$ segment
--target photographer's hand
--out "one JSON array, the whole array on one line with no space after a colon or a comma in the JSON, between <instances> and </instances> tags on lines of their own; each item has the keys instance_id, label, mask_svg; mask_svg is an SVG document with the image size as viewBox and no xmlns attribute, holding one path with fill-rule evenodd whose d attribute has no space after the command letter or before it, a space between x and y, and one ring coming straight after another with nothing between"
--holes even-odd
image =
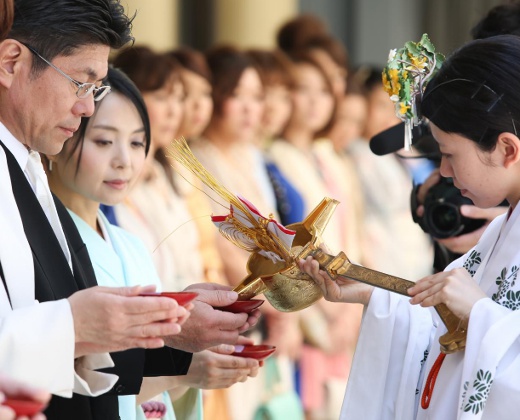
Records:
<instances>
[{"instance_id":1,"label":"photographer's hand","mask_svg":"<svg viewBox=\"0 0 520 420\"><path fill-rule=\"evenodd\" d=\"M444 239L435 239L438 243L444 246L452 252L459 254L463 254L470 250L479 240L482 234L489 224L493 219L507 211L508 208L504 206L499 206L486 209L482 209L471 205L464 205L460 207L460 211L463 216L474 219L486 219L486 223L481 227L469 233Z\"/></svg>"},{"instance_id":2,"label":"photographer's hand","mask_svg":"<svg viewBox=\"0 0 520 420\"><path fill-rule=\"evenodd\" d=\"M428 192L432 187L440 182L441 178L439 169L434 169L422 185L420 185L417 191L417 200L418 206L416 210L416 215L421 218L424 214L424 208L423 204L426 196Z\"/></svg>"}]
</instances>

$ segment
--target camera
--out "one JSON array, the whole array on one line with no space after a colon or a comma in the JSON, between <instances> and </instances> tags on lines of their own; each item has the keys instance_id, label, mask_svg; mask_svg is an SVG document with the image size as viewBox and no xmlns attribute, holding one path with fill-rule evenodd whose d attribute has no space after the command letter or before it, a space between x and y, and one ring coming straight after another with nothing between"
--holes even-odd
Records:
<instances>
[{"instance_id":1,"label":"camera","mask_svg":"<svg viewBox=\"0 0 520 420\"><path fill-rule=\"evenodd\" d=\"M455 187L451 178L441 178L440 182L429 189L424 200L424 217L417 217L417 209L418 205L416 192L419 185L414 188L411 195L411 208L413 220L427 233L435 238L442 239L457 236L474 231L485 224L486 219L473 219L463 216L460 211L460 206L466 204L473 204L470 199L462 196L459 190ZM404 123L400 123L374 136L370 141L370 147L373 153L380 155L397 152L402 147L405 129ZM437 143L433 138L427 123L423 122L413 128L413 145L418 153L417 158L425 158L432 161L438 168L441 158ZM400 156L405 159L410 157Z\"/></svg>"},{"instance_id":2,"label":"camera","mask_svg":"<svg viewBox=\"0 0 520 420\"><path fill-rule=\"evenodd\" d=\"M486 219L473 219L463 216L460 212L460 206L466 204L473 204L471 200L461 195L458 189L454 186L451 178L441 178L440 182L429 189L424 200L424 216L418 217L416 212L418 204L416 198L416 188L412 193L411 202L412 216L414 221L419 224L421 228L435 238L442 239L457 236L474 231L484 225Z\"/></svg>"}]
</instances>

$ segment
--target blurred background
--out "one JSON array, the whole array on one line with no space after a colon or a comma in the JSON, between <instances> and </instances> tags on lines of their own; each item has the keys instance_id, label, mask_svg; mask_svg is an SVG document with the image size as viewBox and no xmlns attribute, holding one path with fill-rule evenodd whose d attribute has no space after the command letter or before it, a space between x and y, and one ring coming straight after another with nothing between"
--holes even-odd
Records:
<instances>
[{"instance_id":1,"label":"blurred background","mask_svg":"<svg viewBox=\"0 0 520 420\"><path fill-rule=\"evenodd\" d=\"M127 0L127 11L137 11L134 33L137 43L147 44L159 50L165 50L182 45L190 46L203 51L215 43L228 42L240 47L274 47L276 30L283 23L299 14L306 13L315 14L326 22L331 33L343 42L347 48L352 65L368 63L381 66L385 64L389 49L399 47L409 40L418 40L423 32L427 32L439 52L448 53L470 38L469 29L492 7L504 2L497 0L276 0Z\"/></svg>"}]
</instances>

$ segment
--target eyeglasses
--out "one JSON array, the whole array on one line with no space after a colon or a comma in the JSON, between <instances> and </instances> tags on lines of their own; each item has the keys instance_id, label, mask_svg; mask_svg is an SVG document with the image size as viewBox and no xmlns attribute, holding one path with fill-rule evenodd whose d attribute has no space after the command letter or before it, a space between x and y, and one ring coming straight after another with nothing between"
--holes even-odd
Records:
<instances>
[{"instance_id":1,"label":"eyeglasses","mask_svg":"<svg viewBox=\"0 0 520 420\"><path fill-rule=\"evenodd\" d=\"M93 96L95 102L99 101L107 95L111 90L111 86L103 85L98 87L93 83L81 83L71 77L64 72L49 61L43 57L33 48L29 45L22 42L21 43L25 46L35 55L70 81L77 87L76 96L81 99L86 99L92 92Z\"/></svg>"}]
</instances>

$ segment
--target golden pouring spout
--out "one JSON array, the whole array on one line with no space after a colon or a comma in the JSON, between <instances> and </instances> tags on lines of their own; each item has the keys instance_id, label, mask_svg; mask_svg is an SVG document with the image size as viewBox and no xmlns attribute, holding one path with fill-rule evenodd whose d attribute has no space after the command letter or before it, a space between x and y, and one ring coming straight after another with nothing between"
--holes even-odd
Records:
<instances>
[{"instance_id":1,"label":"golden pouring spout","mask_svg":"<svg viewBox=\"0 0 520 420\"><path fill-rule=\"evenodd\" d=\"M326 197L308 216L303 222L290 225L286 228L296 231L291 251L291 260L276 263L256 252L252 253L247 264L248 276L234 289L239 295L239 300L247 300L263 293L267 300L279 311L288 312L301 310L313 304L323 296L320 288L310 277L299 269L297 261L311 255L320 263L320 267L325 270L334 279L340 276L365 283L377 287L408 296L407 290L416 283L401 278L389 275L354 264L349 261L345 253L341 252L336 256L329 255L319 248L322 234L339 202ZM448 309L443 303L434 307L449 331L439 339L442 353L452 353L464 349L466 342L466 325Z\"/></svg>"}]
</instances>

